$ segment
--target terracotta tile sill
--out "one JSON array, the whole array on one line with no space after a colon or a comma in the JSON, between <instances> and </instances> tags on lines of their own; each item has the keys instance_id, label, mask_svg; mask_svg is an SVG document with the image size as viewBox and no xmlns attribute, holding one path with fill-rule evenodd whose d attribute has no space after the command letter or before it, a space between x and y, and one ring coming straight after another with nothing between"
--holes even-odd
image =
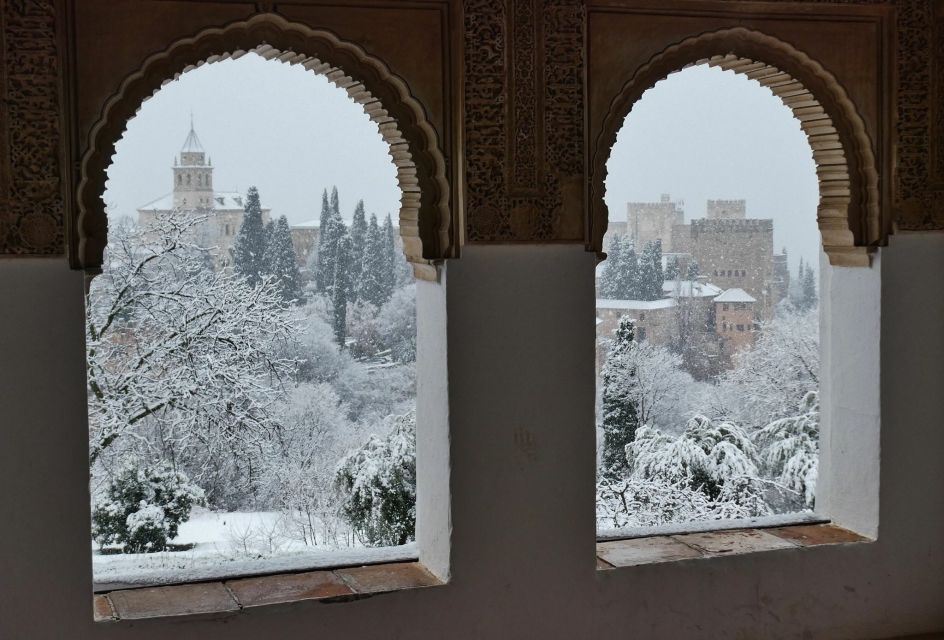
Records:
<instances>
[{"instance_id":1,"label":"terracotta tile sill","mask_svg":"<svg viewBox=\"0 0 944 640\"><path fill-rule=\"evenodd\" d=\"M758 529L744 529L657 536L599 542L597 546L597 569L603 570L648 564L707 558L775 550L805 548L824 545L868 542L867 538L832 524L814 524L810 525L797 525Z\"/></svg>"},{"instance_id":2,"label":"terracotta tile sill","mask_svg":"<svg viewBox=\"0 0 944 640\"><path fill-rule=\"evenodd\" d=\"M118 590L94 595L93 603L94 621L99 622L133 620L212 613L237 613L254 607L303 601L333 602L353 600L396 591L436 586L444 584L417 562L382 564L332 570L324 570L188 584Z\"/></svg>"}]
</instances>

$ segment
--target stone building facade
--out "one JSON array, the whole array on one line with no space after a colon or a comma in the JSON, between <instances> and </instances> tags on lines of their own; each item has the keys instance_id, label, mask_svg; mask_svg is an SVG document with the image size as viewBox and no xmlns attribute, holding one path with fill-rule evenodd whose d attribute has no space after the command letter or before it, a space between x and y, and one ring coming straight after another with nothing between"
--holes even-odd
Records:
<instances>
[{"instance_id":1,"label":"stone building facade","mask_svg":"<svg viewBox=\"0 0 944 640\"><path fill-rule=\"evenodd\" d=\"M684 273L691 259L697 262L701 276L723 289L740 288L755 298L758 318L765 321L771 319L776 305L786 297L790 279L786 253L774 255L773 220L747 218L747 200L707 200L706 218L685 222L682 201L673 202L668 194L663 194L659 202L647 203L628 203L628 230L638 249L654 239L661 239L664 254L677 261Z\"/></svg>"},{"instance_id":2,"label":"stone building facade","mask_svg":"<svg viewBox=\"0 0 944 640\"><path fill-rule=\"evenodd\" d=\"M236 237L243 221L246 203L244 194L237 191L214 191L212 161L204 149L192 123L190 130L172 168L173 176L173 191L137 209L139 223L143 226L154 222L157 217L172 214L205 216L207 221L197 226L195 240L205 247L212 247L215 268L222 269L232 264L232 258ZM299 267L305 269L316 254L319 232L317 220L289 227ZM271 208L262 207L263 222L267 223L272 219Z\"/></svg>"}]
</instances>

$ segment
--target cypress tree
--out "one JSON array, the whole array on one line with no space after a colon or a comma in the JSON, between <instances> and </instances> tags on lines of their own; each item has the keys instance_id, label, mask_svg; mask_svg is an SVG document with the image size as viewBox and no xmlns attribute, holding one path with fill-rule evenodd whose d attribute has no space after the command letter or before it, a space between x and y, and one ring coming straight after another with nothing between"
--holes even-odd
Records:
<instances>
[{"instance_id":1,"label":"cypress tree","mask_svg":"<svg viewBox=\"0 0 944 640\"><path fill-rule=\"evenodd\" d=\"M351 280L350 276L352 259L352 241L350 235L345 231L339 240L337 246L337 257L335 266L334 283L332 294L334 316L333 323L335 337L340 349L344 348L347 331L346 325L348 300L351 287Z\"/></svg>"},{"instance_id":2,"label":"cypress tree","mask_svg":"<svg viewBox=\"0 0 944 640\"><path fill-rule=\"evenodd\" d=\"M360 284L360 298L378 307L382 306L386 301L385 295L386 289L386 261L384 253L384 239L375 215L371 214L366 236Z\"/></svg>"},{"instance_id":3,"label":"cypress tree","mask_svg":"<svg viewBox=\"0 0 944 640\"><path fill-rule=\"evenodd\" d=\"M330 279L327 277L328 273L328 264L333 262L330 255L331 252L328 241L330 224L330 208L327 189L324 189L322 197L322 204L319 222L319 230L318 253L317 267L315 277L317 291L322 293L327 290Z\"/></svg>"},{"instance_id":4,"label":"cypress tree","mask_svg":"<svg viewBox=\"0 0 944 640\"><path fill-rule=\"evenodd\" d=\"M356 205L350 230L352 245L351 284L350 294L351 302L356 302L359 295L359 288L358 284L360 280L364 258L364 254L367 231L367 223L365 213L364 201L360 200Z\"/></svg>"},{"instance_id":5,"label":"cypress tree","mask_svg":"<svg viewBox=\"0 0 944 640\"><path fill-rule=\"evenodd\" d=\"M393 294L396 287L396 283L397 253L395 232L392 222L391 215L388 213L385 219L382 232L383 248L384 277L383 284L384 302L389 301Z\"/></svg>"},{"instance_id":6,"label":"cypress tree","mask_svg":"<svg viewBox=\"0 0 944 640\"><path fill-rule=\"evenodd\" d=\"M249 188L244 209L244 217L236 238L234 246L233 264L236 272L246 278L250 285L254 286L258 284L264 271L265 235L260 198L257 188L254 186Z\"/></svg>"},{"instance_id":7,"label":"cypress tree","mask_svg":"<svg viewBox=\"0 0 944 640\"><path fill-rule=\"evenodd\" d=\"M287 302L298 301L301 297L301 278L297 262L297 257L292 243L291 234L286 216L281 216L273 226L265 255L265 260L267 272L272 275L283 299Z\"/></svg>"},{"instance_id":8,"label":"cypress tree","mask_svg":"<svg viewBox=\"0 0 944 640\"><path fill-rule=\"evenodd\" d=\"M608 355L602 371L603 384L602 395L602 425L604 436L601 470L605 476L617 478L623 476L628 466L626 458L625 447L634 440L639 425L637 401L633 397L636 374L635 368L629 363L627 357L636 346L634 342L635 332L633 321L627 317L622 317L616 331L614 342Z\"/></svg>"},{"instance_id":9,"label":"cypress tree","mask_svg":"<svg viewBox=\"0 0 944 640\"><path fill-rule=\"evenodd\" d=\"M324 221L320 230L319 245L319 273L316 277L316 283L319 291L331 297L334 286L334 275L336 271L336 260L339 240L348 231L339 212L339 200L337 188L333 187L329 203L325 196L322 205L322 217Z\"/></svg>"}]
</instances>

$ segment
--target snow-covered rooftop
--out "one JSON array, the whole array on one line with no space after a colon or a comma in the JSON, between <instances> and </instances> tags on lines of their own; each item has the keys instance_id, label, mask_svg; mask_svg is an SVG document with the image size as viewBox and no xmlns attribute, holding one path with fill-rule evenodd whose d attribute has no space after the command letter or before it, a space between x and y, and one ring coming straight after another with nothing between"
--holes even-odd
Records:
<instances>
[{"instance_id":1,"label":"snow-covered rooftop","mask_svg":"<svg viewBox=\"0 0 944 640\"><path fill-rule=\"evenodd\" d=\"M231 192L214 192L213 203L213 208L219 210L243 210L245 206L245 195L239 192L233 191ZM150 211L155 210L172 210L174 207L174 200L173 193L169 193L138 208L139 211L142 210ZM263 210L267 209L263 206Z\"/></svg>"},{"instance_id":2,"label":"snow-covered rooftop","mask_svg":"<svg viewBox=\"0 0 944 640\"><path fill-rule=\"evenodd\" d=\"M600 299L596 299L596 309L603 309L639 310L642 311L675 307L677 303L675 299L667 298L652 301L630 300Z\"/></svg>"},{"instance_id":3,"label":"snow-covered rooftop","mask_svg":"<svg viewBox=\"0 0 944 640\"><path fill-rule=\"evenodd\" d=\"M667 296L676 297L681 291L681 295L685 297L714 297L721 293L722 289L710 283L687 280L675 281L677 280L668 280L663 283L663 291Z\"/></svg>"},{"instance_id":4,"label":"snow-covered rooftop","mask_svg":"<svg viewBox=\"0 0 944 640\"><path fill-rule=\"evenodd\" d=\"M757 300L751 296L741 288L732 288L725 291L714 300L715 302L730 303L753 303Z\"/></svg>"},{"instance_id":5,"label":"snow-covered rooftop","mask_svg":"<svg viewBox=\"0 0 944 640\"><path fill-rule=\"evenodd\" d=\"M320 228L320 219L314 219L312 220L304 221L304 222L292 225L293 228L313 228L315 229Z\"/></svg>"}]
</instances>

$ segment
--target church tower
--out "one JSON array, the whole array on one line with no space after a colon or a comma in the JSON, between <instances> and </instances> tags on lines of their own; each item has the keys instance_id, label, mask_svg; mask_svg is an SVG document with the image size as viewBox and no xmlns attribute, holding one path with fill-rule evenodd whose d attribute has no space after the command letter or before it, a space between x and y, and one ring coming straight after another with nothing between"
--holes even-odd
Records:
<instances>
[{"instance_id":1,"label":"church tower","mask_svg":"<svg viewBox=\"0 0 944 640\"><path fill-rule=\"evenodd\" d=\"M212 181L213 166L207 161L206 154L195 131L191 117L191 125L189 133L181 150L179 160L176 157L173 169L174 178L173 205L175 209L191 210L200 209L210 209L214 207L214 195Z\"/></svg>"}]
</instances>

